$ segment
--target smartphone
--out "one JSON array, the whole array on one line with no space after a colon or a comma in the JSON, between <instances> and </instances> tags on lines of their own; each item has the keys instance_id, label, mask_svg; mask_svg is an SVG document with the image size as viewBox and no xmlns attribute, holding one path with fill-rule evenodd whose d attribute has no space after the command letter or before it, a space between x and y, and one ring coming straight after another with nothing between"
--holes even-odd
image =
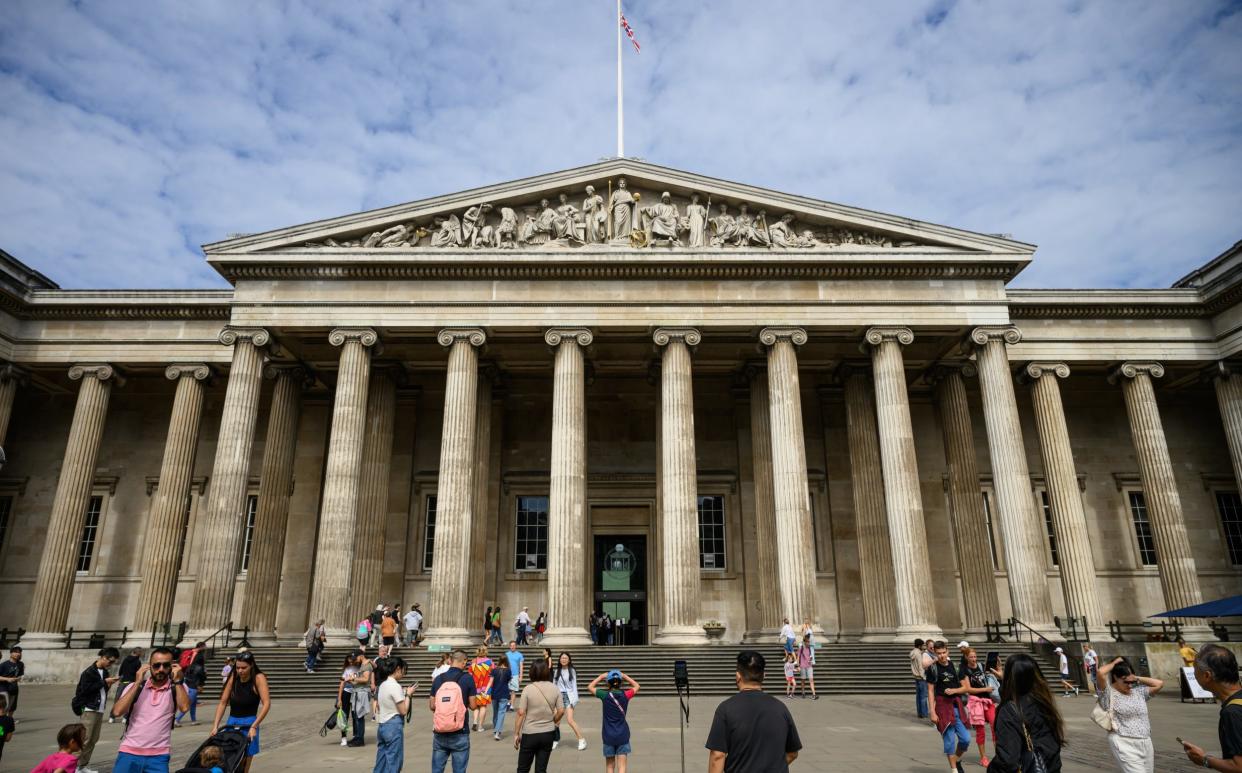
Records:
<instances>
[{"instance_id":1,"label":"smartphone","mask_svg":"<svg viewBox=\"0 0 1242 773\"><path fill-rule=\"evenodd\" d=\"M998 668L1000 659L999 652L995 651L991 651L986 654L985 668L990 670Z\"/></svg>"}]
</instances>

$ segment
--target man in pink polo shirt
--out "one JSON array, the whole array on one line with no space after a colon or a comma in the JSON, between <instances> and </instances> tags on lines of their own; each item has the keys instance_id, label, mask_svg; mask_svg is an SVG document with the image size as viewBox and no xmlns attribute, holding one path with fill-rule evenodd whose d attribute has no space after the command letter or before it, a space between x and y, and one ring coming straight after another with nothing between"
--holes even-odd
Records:
<instances>
[{"instance_id":1,"label":"man in pink polo shirt","mask_svg":"<svg viewBox=\"0 0 1242 773\"><path fill-rule=\"evenodd\" d=\"M121 739L117 760L113 768L114 773L169 773L171 737L176 712L188 710L189 696L183 683L181 669L173 660L173 652L164 646L152 650L149 662L140 669L135 682L128 686L114 705L112 711L114 717L128 716L125 731Z\"/></svg>"}]
</instances>

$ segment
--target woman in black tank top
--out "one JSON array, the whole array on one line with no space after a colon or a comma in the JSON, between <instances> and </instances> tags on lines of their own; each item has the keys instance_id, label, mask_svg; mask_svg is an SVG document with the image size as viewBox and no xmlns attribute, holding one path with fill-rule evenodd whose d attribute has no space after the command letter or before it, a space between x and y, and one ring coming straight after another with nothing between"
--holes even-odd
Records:
<instances>
[{"instance_id":1,"label":"woman in black tank top","mask_svg":"<svg viewBox=\"0 0 1242 773\"><path fill-rule=\"evenodd\" d=\"M259 669L252 653L244 651L237 656L234 669L222 691L212 728L212 735L219 731L226 704L229 708L228 726L247 728L250 741L244 762L243 773L249 773L252 758L260 752L259 726L270 709L270 697L267 676Z\"/></svg>"}]
</instances>

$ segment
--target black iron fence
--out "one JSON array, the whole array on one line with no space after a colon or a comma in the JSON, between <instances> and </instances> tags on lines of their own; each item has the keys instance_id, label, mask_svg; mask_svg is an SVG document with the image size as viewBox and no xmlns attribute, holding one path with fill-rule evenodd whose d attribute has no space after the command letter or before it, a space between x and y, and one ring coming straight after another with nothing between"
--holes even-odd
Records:
<instances>
[{"instance_id":1,"label":"black iron fence","mask_svg":"<svg viewBox=\"0 0 1242 773\"><path fill-rule=\"evenodd\" d=\"M1108 623L1108 633L1116 642L1131 641L1164 642L1172 642L1181 636L1181 624L1176 620L1156 622L1144 621L1140 623L1125 623L1115 620Z\"/></svg>"},{"instance_id":2,"label":"black iron fence","mask_svg":"<svg viewBox=\"0 0 1242 773\"><path fill-rule=\"evenodd\" d=\"M17 644L26 631L24 628L11 629L4 628L0 630L0 648L7 648Z\"/></svg>"}]
</instances>

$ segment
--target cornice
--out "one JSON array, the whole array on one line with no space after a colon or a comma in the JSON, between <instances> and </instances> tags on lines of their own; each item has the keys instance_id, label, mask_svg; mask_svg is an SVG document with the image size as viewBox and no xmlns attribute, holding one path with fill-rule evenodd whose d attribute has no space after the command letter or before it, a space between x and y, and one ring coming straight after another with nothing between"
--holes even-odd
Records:
<instances>
[{"instance_id":1,"label":"cornice","mask_svg":"<svg viewBox=\"0 0 1242 773\"><path fill-rule=\"evenodd\" d=\"M1015 289L1007 291L1010 318L1019 319L1193 318L1209 317L1237 301L1242 293L1224 293L1206 304L1198 290L1186 288L1167 289L1112 290L1102 289L1074 290Z\"/></svg>"},{"instance_id":2,"label":"cornice","mask_svg":"<svg viewBox=\"0 0 1242 773\"><path fill-rule=\"evenodd\" d=\"M32 291L21 297L10 292L0 292L0 309L19 319L34 320L228 320L231 310L232 290L147 291L141 290L68 290L51 289Z\"/></svg>"}]
</instances>

